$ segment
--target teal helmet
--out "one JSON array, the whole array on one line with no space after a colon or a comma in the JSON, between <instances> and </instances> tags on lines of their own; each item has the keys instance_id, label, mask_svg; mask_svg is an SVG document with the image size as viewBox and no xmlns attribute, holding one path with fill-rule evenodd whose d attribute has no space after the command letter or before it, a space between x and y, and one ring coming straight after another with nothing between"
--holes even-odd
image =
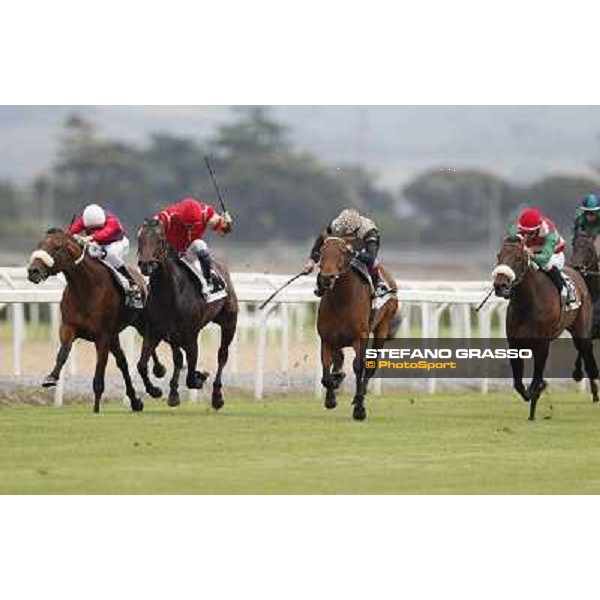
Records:
<instances>
[{"instance_id":1,"label":"teal helmet","mask_svg":"<svg viewBox=\"0 0 600 600\"><path fill-rule=\"evenodd\" d=\"M589 194L583 198L582 205L581 205L584 212L595 212L600 211L600 199L594 194Z\"/></svg>"}]
</instances>

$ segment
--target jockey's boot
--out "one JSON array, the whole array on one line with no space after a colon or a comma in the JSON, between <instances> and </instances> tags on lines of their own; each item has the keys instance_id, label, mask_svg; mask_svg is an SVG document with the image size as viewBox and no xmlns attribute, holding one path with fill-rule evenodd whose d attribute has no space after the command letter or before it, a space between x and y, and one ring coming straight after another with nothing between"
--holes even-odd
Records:
<instances>
[{"instance_id":1,"label":"jockey's boot","mask_svg":"<svg viewBox=\"0 0 600 600\"><path fill-rule=\"evenodd\" d=\"M208 300L209 296L219 291L224 288L224 283L218 274L213 268L213 263L212 258L208 250L203 250L198 253L198 256L202 271L203 276L207 284L208 289L204 292L204 299Z\"/></svg>"},{"instance_id":2,"label":"jockey's boot","mask_svg":"<svg viewBox=\"0 0 600 600\"><path fill-rule=\"evenodd\" d=\"M136 309L140 309L144 307L144 301L142 291L137 283L125 265L123 265L116 270L126 278L129 284L129 288L126 299L126 304L132 308Z\"/></svg>"},{"instance_id":3,"label":"jockey's boot","mask_svg":"<svg viewBox=\"0 0 600 600\"><path fill-rule=\"evenodd\" d=\"M553 267L546 272L549 277L558 290L561 301L561 305L568 306L573 300L570 294L569 286L567 286L562 273L557 267ZM563 294L563 289L566 291Z\"/></svg>"},{"instance_id":4,"label":"jockey's boot","mask_svg":"<svg viewBox=\"0 0 600 600\"><path fill-rule=\"evenodd\" d=\"M374 289L374 293L375 297L383 295L388 290L383 279L380 274L380 271L378 267L369 270L372 281Z\"/></svg>"}]
</instances>

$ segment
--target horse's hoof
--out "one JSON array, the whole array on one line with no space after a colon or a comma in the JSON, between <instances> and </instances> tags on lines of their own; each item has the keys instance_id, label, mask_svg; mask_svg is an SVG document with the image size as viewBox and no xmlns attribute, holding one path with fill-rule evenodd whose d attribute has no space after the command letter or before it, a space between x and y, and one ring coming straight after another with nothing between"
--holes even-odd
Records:
<instances>
[{"instance_id":1,"label":"horse's hoof","mask_svg":"<svg viewBox=\"0 0 600 600\"><path fill-rule=\"evenodd\" d=\"M354 420L361 421L365 420L366 418L366 410L363 404L355 404L353 410L353 416Z\"/></svg>"},{"instance_id":2,"label":"horse's hoof","mask_svg":"<svg viewBox=\"0 0 600 600\"><path fill-rule=\"evenodd\" d=\"M528 419L528 421L535 421L535 417L533 416L529 416Z\"/></svg>"},{"instance_id":3,"label":"horse's hoof","mask_svg":"<svg viewBox=\"0 0 600 600\"><path fill-rule=\"evenodd\" d=\"M43 388L48 388L55 387L58 383L58 379L51 375L49 375L43 380L42 385Z\"/></svg>"},{"instance_id":4,"label":"horse's hoof","mask_svg":"<svg viewBox=\"0 0 600 600\"><path fill-rule=\"evenodd\" d=\"M329 410L335 409L337 406L337 402L335 398L326 398L324 404L325 408Z\"/></svg>"},{"instance_id":5,"label":"horse's hoof","mask_svg":"<svg viewBox=\"0 0 600 600\"><path fill-rule=\"evenodd\" d=\"M157 363L159 364L154 364L153 369L153 375L157 378L161 379L162 378L166 375L166 369L163 364Z\"/></svg>"},{"instance_id":6,"label":"horse's hoof","mask_svg":"<svg viewBox=\"0 0 600 600\"><path fill-rule=\"evenodd\" d=\"M573 371L572 375L572 379L576 382L581 382L583 378L583 373L580 371Z\"/></svg>"},{"instance_id":7,"label":"horse's hoof","mask_svg":"<svg viewBox=\"0 0 600 600\"><path fill-rule=\"evenodd\" d=\"M213 395L212 397L211 404L213 409L215 410L219 410L223 407L225 403L222 395L220 394L218 395Z\"/></svg>"},{"instance_id":8,"label":"horse's hoof","mask_svg":"<svg viewBox=\"0 0 600 600\"><path fill-rule=\"evenodd\" d=\"M162 397L162 390L159 388L155 386L151 386L147 388L147 391L150 396L155 399Z\"/></svg>"},{"instance_id":9,"label":"horse's hoof","mask_svg":"<svg viewBox=\"0 0 600 600\"><path fill-rule=\"evenodd\" d=\"M209 373L196 371L187 377L187 381L186 379L186 384L189 389L202 389L204 384L208 378Z\"/></svg>"},{"instance_id":10,"label":"horse's hoof","mask_svg":"<svg viewBox=\"0 0 600 600\"><path fill-rule=\"evenodd\" d=\"M594 394L592 400L593 403L595 403L599 402L599 398L598 394Z\"/></svg>"},{"instance_id":11,"label":"horse's hoof","mask_svg":"<svg viewBox=\"0 0 600 600\"><path fill-rule=\"evenodd\" d=\"M142 412L144 409L144 405L143 401L139 398L136 398L135 400L131 402L131 408L133 412Z\"/></svg>"},{"instance_id":12,"label":"horse's hoof","mask_svg":"<svg viewBox=\"0 0 600 600\"><path fill-rule=\"evenodd\" d=\"M169 397L168 398L167 403L169 407L178 407L180 404L180 398L179 393L170 393Z\"/></svg>"}]
</instances>

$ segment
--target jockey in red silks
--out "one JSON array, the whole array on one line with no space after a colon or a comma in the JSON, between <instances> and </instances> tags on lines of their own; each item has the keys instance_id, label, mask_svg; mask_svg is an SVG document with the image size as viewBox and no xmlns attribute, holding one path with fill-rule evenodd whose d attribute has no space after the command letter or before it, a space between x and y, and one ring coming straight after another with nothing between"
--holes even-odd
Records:
<instances>
[{"instance_id":1,"label":"jockey in red silks","mask_svg":"<svg viewBox=\"0 0 600 600\"><path fill-rule=\"evenodd\" d=\"M70 232L78 236L88 243L88 254L94 258L102 258L124 277L128 296L127 301L133 308L143 308L143 301L140 288L127 268L124 261L129 249L129 241L125 234L124 229L117 216L105 210L97 204L91 204L86 206L82 214L77 217L70 226Z\"/></svg>"},{"instance_id":2,"label":"jockey in red silks","mask_svg":"<svg viewBox=\"0 0 600 600\"><path fill-rule=\"evenodd\" d=\"M206 242L202 239L208 226L219 235L224 236L231 232L232 224L232 219L227 211L220 215L213 206L190 198L187 198L160 211L157 216L163 225L168 242L180 255L187 262L194 268L197 273L201 273L208 285L207 293L212 294L224 288L225 283L219 275L213 268L213 261Z\"/></svg>"},{"instance_id":3,"label":"jockey in red silks","mask_svg":"<svg viewBox=\"0 0 600 600\"><path fill-rule=\"evenodd\" d=\"M566 246L565 241L558 231L554 223L537 208L527 208L521 212L516 223L512 224L508 230L508 237L518 236L522 238L526 247L530 254L531 262L548 275L563 298L563 290L566 289L565 302L567 308L571 308L571 303L575 304L578 300L574 297L570 286L566 284L563 272L565 261L564 251Z\"/></svg>"}]
</instances>

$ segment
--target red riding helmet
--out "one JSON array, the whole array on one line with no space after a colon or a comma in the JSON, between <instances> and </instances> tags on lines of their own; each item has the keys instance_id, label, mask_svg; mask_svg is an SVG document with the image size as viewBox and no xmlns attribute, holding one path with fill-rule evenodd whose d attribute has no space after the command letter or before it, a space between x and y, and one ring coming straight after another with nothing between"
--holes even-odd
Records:
<instances>
[{"instance_id":1,"label":"red riding helmet","mask_svg":"<svg viewBox=\"0 0 600 600\"><path fill-rule=\"evenodd\" d=\"M193 199L189 198L180 202L178 208L178 213L181 220L187 225L192 225L201 221L202 219L202 209L199 203Z\"/></svg>"},{"instance_id":2,"label":"red riding helmet","mask_svg":"<svg viewBox=\"0 0 600 600\"><path fill-rule=\"evenodd\" d=\"M528 208L523 211L519 217L518 222L518 228L520 233L532 233L538 230L542 224L542 214L540 210L536 208Z\"/></svg>"}]
</instances>

